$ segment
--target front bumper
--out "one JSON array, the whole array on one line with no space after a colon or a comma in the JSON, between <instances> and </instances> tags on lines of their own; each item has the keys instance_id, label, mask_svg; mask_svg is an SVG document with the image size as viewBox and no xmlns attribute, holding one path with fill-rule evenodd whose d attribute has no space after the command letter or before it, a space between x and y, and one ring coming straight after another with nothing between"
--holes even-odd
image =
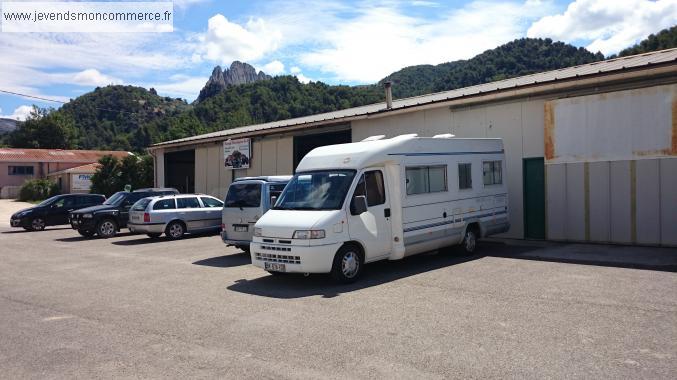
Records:
<instances>
[{"instance_id":1,"label":"front bumper","mask_svg":"<svg viewBox=\"0 0 677 380\"><path fill-rule=\"evenodd\" d=\"M136 233L164 233L165 229L164 223L158 224L142 224L128 223L127 226L131 232Z\"/></svg>"},{"instance_id":2,"label":"front bumper","mask_svg":"<svg viewBox=\"0 0 677 380\"><path fill-rule=\"evenodd\" d=\"M95 223L93 218L75 218L71 217L69 219L72 229L77 230L87 230L94 231L96 227Z\"/></svg>"},{"instance_id":3,"label":"front bumper","mask_svg":"<svg viewBox=\"0 0 677 380\"><path fill-rule=\"evenodd\" d=\"M13 227L30 227L30 221L27 219L29 218L12 218L14 219L10 219L10 226Z\"/></svg>"},{"instance_id":4,"label":"front bumper","mask_svg":"<svg viewBox=\"0 0 677 380\"><path fill-rule=\"evenodd\" d=\"M334 257L336 253L343 243L341 242L311 246L302 246L290 244L276 244L252 242L250 246L250 251L252 264L260 268L265 269L265 262L274 263L281 263L285 264L285 272L296 273L330 273Z\"/></svg>"}]
</instances>

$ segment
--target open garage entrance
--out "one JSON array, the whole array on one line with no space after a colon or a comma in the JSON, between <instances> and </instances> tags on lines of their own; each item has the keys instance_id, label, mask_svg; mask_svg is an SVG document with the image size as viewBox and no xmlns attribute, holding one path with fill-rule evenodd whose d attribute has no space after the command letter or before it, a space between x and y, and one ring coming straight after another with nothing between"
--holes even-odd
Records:
<instances>
[{"instance_id":1,"label":"open garage entrance","mask_svg":"<svg viewBox=\"0 0 677 380\"><path fill-rule=\"evenodd\" d=\"M195 192L195 149L182 151L165 153L165 186L175 188L182 193L191 193Z\"/></svg>"},{"instance_id":2,"label":"open garage entrance","mask_svg":"<svg viewBox=\"0 0 677 380\"><path fill-rule=\"evenodd\" d=\"M329 145L348 143L352 142L351 129L341 131L307 135L295 136L294 139L294 171L304 156L312 150L318 147Z\"/></svg>"}]
</instances>

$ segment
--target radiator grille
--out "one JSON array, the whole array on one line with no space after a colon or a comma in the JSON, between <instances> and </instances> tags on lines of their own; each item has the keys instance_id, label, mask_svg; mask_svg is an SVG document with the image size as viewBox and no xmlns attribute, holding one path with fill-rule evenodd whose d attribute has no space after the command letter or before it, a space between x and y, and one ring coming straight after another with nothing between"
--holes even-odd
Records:
<instances>
[{"instance_id":1,"label":"radiator grille","mask_svg":"<svg viewBox=\"0 0 677 380\"><path fill-rule=\"evenodd\" d=\"M291 252L291 247L287 247L271 246L263 245L262 244L261 249L267 250L274 251Z\"/></svg>"},{"instance_id":2,"label":"radiator grille","mask_svg":"<svg viewBox=\"0 0 677 380\"><path fill-rule=\"evenodd\" d=\"M280 263L295 264L302 264L299 256L284 255L274 254L262 253L256 252L256 259L264 261Z\"/></svg>"}]
</instances>

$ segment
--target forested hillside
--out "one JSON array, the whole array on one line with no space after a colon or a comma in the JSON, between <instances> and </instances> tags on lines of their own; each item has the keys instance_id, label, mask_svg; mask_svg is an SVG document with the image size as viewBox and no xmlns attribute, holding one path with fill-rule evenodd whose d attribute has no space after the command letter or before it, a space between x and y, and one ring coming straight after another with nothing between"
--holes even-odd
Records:
<instances>
[{"instance_id":1,"label":"forested hillside","mask_svg":"<svg viewBox=\"0 0 677 380\"><path fill-rule=\"evenodd\" d=\"M392 74L380 82L388 80L393 82L393 97L398 98L407 97L459 88L540 72L547 71L601 60L605 57L600 53L593 54L585 49L547 39L531 39L526 38L517 40L487 51L471 59L440 64L435 66L423 65L408 67Z\"/></svg>"},{"instance_id":2,"label":"forested hillside","mask_svg":"<svg viewBox=\"0 0 677 380\"><path fill-rule=\"evenodd\" d=\"M251 124L267 122L348 108L383 101L382 82L392 80L394 98L400 98L453 89L539 72L602 60L602 54L547 39L533 39L523 38L484 52L474 58L435 65L423 65L408 67L389 75L377 84L364 86L332 86L320 82L300 83L294 76L281 76L270 78L263 73L246 73L249 65L237 63L236 70L223 71L219 68L217 78L210 78L211 90L218 81L221 91L203 91L201 101L189 104L180 99L158 96L155 90L129 86L110 86L96 89L69 102L56 111L40 110L13 132L4 135L0 143L16 147L115 149L140 151L153 143ZM677 46L677 27L663 31L620 53L626 55L668 48ZM251 82L254 74L261 80Z\"/></svg>"},{"instance_id":3,"label":"forested hillside","mask_svg":"<svg viewBox=\"0 0 677 380\"><path fill-rule=\"evenodd\" d=\"M677 47L677 25L664 30L656 34L652 34L644 40L637 44L629 48L623 50L617 55L621 56L625 56L639 54L647 52L667 49Z\"/></svg>"}]
</instances>

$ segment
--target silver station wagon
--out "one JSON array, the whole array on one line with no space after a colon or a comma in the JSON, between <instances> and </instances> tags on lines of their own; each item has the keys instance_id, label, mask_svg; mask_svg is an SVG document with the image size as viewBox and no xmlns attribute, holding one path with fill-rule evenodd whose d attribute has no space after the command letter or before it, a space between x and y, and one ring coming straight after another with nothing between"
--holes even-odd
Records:
<instances>
[{"instance_id":1,"label":"silver station wagon","mask_svg":"<svg viewBox=\"0 0 677 380\"><path fill-rule=\"evenodd\" d=\"M224 203L216 198L202 194L178 194L144 198L136 202L132 207L129 214L128 228L135 233L144 233L153 238L157 238L164 232L169 239L179 239L186 233L193 233L213 231L218 231L221 226L221 211Z\"/></svg>"}]
</instances>

